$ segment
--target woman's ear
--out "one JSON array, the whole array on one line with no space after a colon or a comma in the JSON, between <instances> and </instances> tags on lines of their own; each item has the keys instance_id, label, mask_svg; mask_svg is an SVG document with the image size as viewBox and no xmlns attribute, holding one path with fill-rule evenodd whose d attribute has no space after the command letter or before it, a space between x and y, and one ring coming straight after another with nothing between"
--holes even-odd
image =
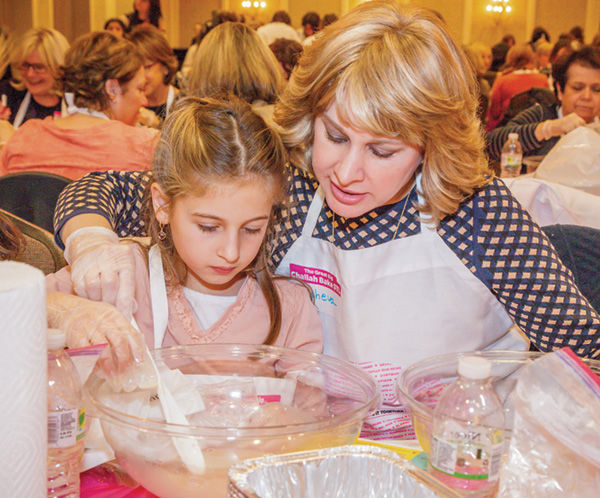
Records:
<instances>
[{"instance_id":1,"label":"woman's ear","mask_svg":"<svg viewBox=\"0 0 600 498\"><path fill-rule=\"evenodd\" d=\"M157 183L153 183L151 186L151 192L152 202L156 220L161 224L165 225L169 223L169 199L168 197Z\"/></svg>"},{"instance_id":2,"label":"woman's ear","mask_svg":"<svg viewBox=\"0 0 600 498\"><path fill-rule=\"evenodd\" d=\"M110 79L105 82L104 87L107 96L110 103L114 103L118 96L122 94L121 87L117 79Z\"/></svg>"}]
</instances>

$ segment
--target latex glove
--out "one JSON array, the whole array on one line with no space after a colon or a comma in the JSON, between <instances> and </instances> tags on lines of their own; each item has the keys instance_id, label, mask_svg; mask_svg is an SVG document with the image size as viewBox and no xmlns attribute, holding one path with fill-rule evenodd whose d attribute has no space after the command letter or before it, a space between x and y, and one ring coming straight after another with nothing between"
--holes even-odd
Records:
<instances>
[{"instance_id":1,"label":"latex glove","mask_svg":"<svg viewBox=\"0 0 600 498\"><path fill-rule=\"evenodd\" d=\"M144 357L145 346L142 334L131 325L129 321L111 304L93 301L76 296L55 292L49 292L47 298L47 313L49 326L63 330L66 335L66 347L71 348L76 348L100 344L108 344L110 348L110 357L106 359L110 364L111 369L121 372L134 362L141 362Z\"/></svg>"},{"instance_id":2,"label":"latex glove","mask_svg":"<svg viewBox=\"0 0 600 498\"><path fill-rule=\"evenodd\" d=\"M126 318L130 319L136 308L134 297L135 283L135 264L131 246L127 244L119 244L119 239L115 233L103 227L86 227L77 230L68 237L65 243L65 258L71 267L71 276L74 290L77 295L96 301L102 301L116 306Z\"/></svg>"},{"instance_id":3,"label":"latex glove","mask_svg":"<svg viewBox=\"0 0 600 498\"><path fill-rule=\"evenodd\" d=\"M540 125L540 138L543 140L547 140L553 137L565 134L577 128L578 127L586 124L584 119L579 116L575 113L571 113L568 115L557 119L544 121Z\"/></svg>"}]
</instances>

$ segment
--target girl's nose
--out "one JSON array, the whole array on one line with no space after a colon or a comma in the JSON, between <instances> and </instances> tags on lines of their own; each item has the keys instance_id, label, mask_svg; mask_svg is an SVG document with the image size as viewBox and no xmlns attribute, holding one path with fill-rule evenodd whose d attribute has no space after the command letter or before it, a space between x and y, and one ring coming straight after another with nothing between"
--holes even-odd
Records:
<instances>
[{"instance_id":1,"label":"girl's nose","mask_svg":"<svg viewBox=\"0 0 600 498\"><path fill-rule=\"evenodd\" d=\"M226 262L231 264L236 262L239 258L240 253L239 242L239 237L237 233L225 234L225 237L218 251L218 256L225 260Z\"/></svg>"}]
</instances>

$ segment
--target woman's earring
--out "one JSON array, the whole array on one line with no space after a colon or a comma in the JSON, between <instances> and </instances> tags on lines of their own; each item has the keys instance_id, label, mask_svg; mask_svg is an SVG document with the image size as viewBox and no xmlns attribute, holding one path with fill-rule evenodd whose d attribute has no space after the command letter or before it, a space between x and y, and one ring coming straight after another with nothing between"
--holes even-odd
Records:
<instances>
[{"instance_id":1,"label":"woman's earring","mask_svg":"<svg viewBox=\"0 0 600 498\"><path fill-rule=\"evenodd\" d=\"M167 236L164 230L164 225L162 224L160 224L160 229L158 233L158 238L161 242L165 240Z\"/></svg>"}]
</instances>

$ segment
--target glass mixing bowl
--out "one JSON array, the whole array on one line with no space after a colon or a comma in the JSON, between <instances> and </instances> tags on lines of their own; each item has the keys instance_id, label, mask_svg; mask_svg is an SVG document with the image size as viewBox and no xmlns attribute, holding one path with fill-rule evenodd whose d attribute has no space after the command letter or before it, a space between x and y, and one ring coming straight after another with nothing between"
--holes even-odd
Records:
<instances>
[{"instance_id":1,"label":"glass mixing bowl","mask_svg":"<svg viewBox=\"0 0 600 498\"><path fill-rule=\"evenodd\" d=\"M545 353L538 352L512 351L479 351L464 353L453 353L436 356L420 361L403 370L396 382L397 393L401 402L409 408L416 436L423 450L429 454L432 427L433 411L441 393L448 384L456 380L459 358L463 356L477 355L488 359L492 365L492 382L504 406L506 424L505 429L506 437L510 438L513 420L513 400L512 393L521 370ZM600 374L600 360L583 360L595 373Z\"/></svg>"},{"instance_id":2,"label":"glass mixing bowl","mask_svg":"<svg viewBox=\"0 0 600 498\"><path fill-rule=\"evenodd\" d=\"M115 391L99 369L93 372L85 387L91 415L99 419L106 439L113 449L120 465L138 482L150 491L162 497L226 497L228 468L244 459L351 444L359 433L363 418L377 406L379 398L376 382L367 373L347 363L325 355L277 347L257 345L208 344L178 346L151 351L156 363L167 367L177 374L169 389L186 413L191 426L166 423L156 395L156 389L135 391L128 393ZM201 449L206 468L202 470L181 458L181 447L190 444L196 445Z\"/></svg>"}]
</instances>

